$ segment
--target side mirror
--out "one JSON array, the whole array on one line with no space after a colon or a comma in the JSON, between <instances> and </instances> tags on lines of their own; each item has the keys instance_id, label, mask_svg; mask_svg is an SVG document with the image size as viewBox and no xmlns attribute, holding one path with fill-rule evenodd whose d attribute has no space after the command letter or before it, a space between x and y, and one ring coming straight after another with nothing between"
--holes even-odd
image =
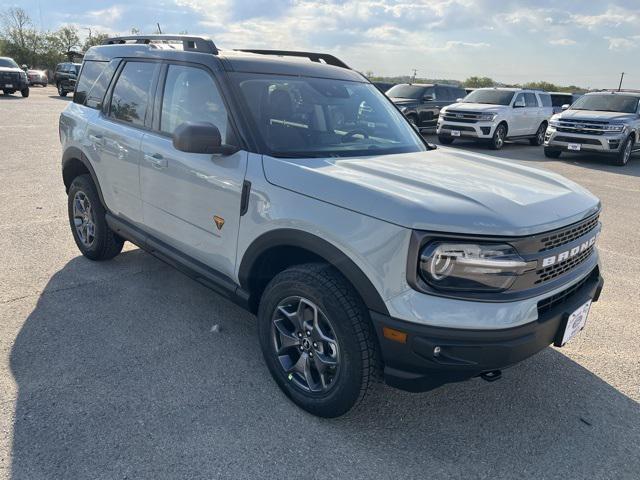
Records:
<instances>
[{"instance_id":1,"label":"side mirror","mask_svg":"<svg viewBox=\"0 0 640 480\"><path fill-rule=\"evenodd\" d=\"M433 101L434 99L433 95L425 95L422 99L423 102Z\"/></svg>"},{"instance_id":2,"label":"side mirror","mask_svg":"<svg viewBox=\"0 0 640 480\"><path fill-rule=\"evenodd\" d=\"M526 105L524 98L519 98L521 99L517 99L513 106L513 108L524 108Z\"/></svg>"},{"instance_id":3,"label":"side mirror","mask_svg":"<svg viewBox=\"0 0 640 480\"><path fill-rule=\"evenodd\" d=\"M206 122L184 122L175 129L173 136L173 145L177 150L189 153L230 155L239 150L236 146L222 144L221 134L218 128L213 124Z\"/></svg>"},{"instance_id":4,"label":"side mirror","mask_svg":"<svg viewBox=\"0 0 640 480\"><path fill-rule=\"evenodd\" d=\"M561 106L561 110L564 111L570 108L570 104L564 104Z\"/></svg>"},{"instance_id":5,"label":"side mirror","mask_svg":"<svg viewBox=\"0 0 640 480\"><path fill-rule=\"evenodd\" d=\"M463 98L457 98L456 101L456 103L459 103L463 101Z\"/></svg>"}]
</instances>

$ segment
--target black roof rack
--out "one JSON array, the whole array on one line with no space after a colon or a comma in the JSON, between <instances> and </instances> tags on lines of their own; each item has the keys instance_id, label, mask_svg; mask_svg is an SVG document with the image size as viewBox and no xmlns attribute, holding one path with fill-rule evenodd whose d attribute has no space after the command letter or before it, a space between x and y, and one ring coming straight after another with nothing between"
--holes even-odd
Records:
<instances>
[{"instance_id":1,"label":"black roof rack","mask_svg":"<svg viewBox=\"0 0 640 480\"><path fill-rule=\"evenodd\" d=\"M213 41L203 37L180 35L133 35L129 36L123 36L108 38L103 41L102 45L114 45L131 43L138 44L165 43L182 43L183 51L193 51L212 54L218 54L218 50Z\"/></svg>"},{"instance_id":2,"label":"black roof rack","mask_svg":"<svg viewBox=\"0 0 640 480\"><path fill-rule=\"evenodd\" d=\"M251 49L238 49L235 51L265 55L284 56L307 58L314 62L321 63L326 63L326 64L351 70L351 68L346 64L333 55L321 53L296 51L273 50Z\"/></svg>"}]
</instances>

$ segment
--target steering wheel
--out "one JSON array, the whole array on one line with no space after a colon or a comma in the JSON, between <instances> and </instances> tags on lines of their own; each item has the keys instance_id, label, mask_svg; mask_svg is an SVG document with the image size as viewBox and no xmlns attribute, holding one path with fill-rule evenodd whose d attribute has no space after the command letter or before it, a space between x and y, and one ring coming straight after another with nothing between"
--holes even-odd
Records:
<instances>
[{"instance_id":1,"label":"steering wheel","mask_svg":"<svg viewBox=\"0 0 640 480\"><path fill-rule=\"evenodd\" d=\"M346 143L352 139L353 139L355 135L359 134L363 135L365 139L369 139L369 135L367 131L363 129L360 128L349 131L341 138L341 143Z\"/></svg>"}]
</instances>

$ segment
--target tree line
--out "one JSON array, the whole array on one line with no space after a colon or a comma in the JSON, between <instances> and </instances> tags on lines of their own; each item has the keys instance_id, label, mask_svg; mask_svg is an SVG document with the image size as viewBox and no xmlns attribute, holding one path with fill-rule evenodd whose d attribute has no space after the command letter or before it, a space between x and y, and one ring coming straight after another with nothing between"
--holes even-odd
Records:
<instances>
[{"instance_id":1,"label":"tree line","mask_svg":"<svg viewBox=\"0 0 640 480\"><path fill-rule=\"evenodd\" d=\"M54 70L57 63L68 61L70 52L82 52L94 45L100 44L109 35L101 32L91 32L88 38L83 41L80 40L78 29L72 25L65 25L54 31L42 31L35 28L31 18L24 9L13 6L0 14L0 56L7 56L12 58L20 65L26 65L30 68L50 70Z\"/></svg>"}]
</instances>

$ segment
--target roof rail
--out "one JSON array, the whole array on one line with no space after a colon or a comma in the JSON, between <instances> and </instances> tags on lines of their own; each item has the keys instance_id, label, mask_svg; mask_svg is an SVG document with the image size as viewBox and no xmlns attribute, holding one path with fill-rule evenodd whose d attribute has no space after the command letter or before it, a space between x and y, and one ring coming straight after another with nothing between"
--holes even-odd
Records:
<instances>
[{"instance_id":1,"label":"roof rail","mask_svg":"<svg viewBox=\"0 0 640 480\"><path fill-rule=\"evenodd\" d=\"M334 56L329 54L311 52L295 51L273 50L251 49L237 49L237 51L264 55L285 56L307 58L314 62L321 63L323 62L330 65L351 70L349 66Z\"/></svg>"},{"instance_id":2,"label":"roof rail","mask_svg":"<svg viewBox=\"0 0 640 480\"><path fill-rule=\"evenodd\" d=\"M103 41L102 45L112 45L132 43L137 44L168 43L182 43L183 51L193 51L214 54L218 54L218 50L213 41L204 37L181 35L141 35L121 36L108 38Z\"/></svg>"}]
</instances>

